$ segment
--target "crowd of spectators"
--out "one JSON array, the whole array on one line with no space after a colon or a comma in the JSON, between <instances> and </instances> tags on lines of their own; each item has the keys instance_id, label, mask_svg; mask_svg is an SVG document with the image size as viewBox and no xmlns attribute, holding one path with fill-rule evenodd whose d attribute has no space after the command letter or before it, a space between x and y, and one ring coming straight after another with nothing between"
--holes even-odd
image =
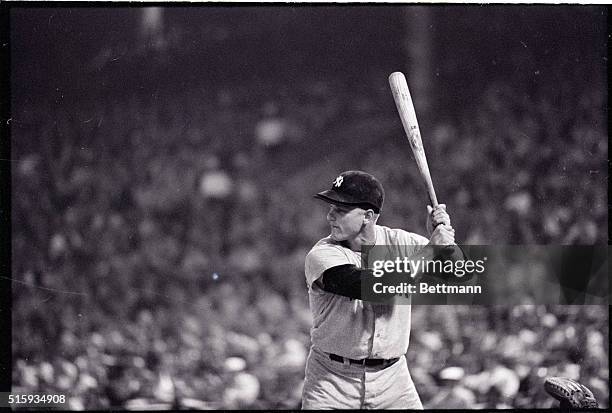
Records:
<instances>
[{"instance_id":1,"label":"crowd of spectators","mask_svg":"<svg viewBox=\"0 0 612 413\"><path fill-rule=\"evenodd\" d=\"M326 234L325 208L310 198L314 190L324 189L342 169L364 169L382 180L388 196L380 223L424 234L426 199L408 150L398 150L402 132L389 97L377 87L354 89L330 79L296 84L221 85L169 92L136 92L112 97L32 103L21 98L14 100L12 131L13 382L15 390L69 394L71 409L120 408L298 408L311 323L303 271L303 259L311 245ZM510 82L492 82L478 103L455 118L432 118L425 145L439 196L448 206L460 242L471 244L590 244L607 240L607 133L605 123L605 88L584 87L574 96L544 85L530 94ZM608 406L608 306L548 306L536 304L512 307L452 306L414 307L411 345L406 357L425 408L522 408L554 406L541 387L545 376L562 375L580 380L594 391L602 406Z\"/></svg>"}]
</instances>

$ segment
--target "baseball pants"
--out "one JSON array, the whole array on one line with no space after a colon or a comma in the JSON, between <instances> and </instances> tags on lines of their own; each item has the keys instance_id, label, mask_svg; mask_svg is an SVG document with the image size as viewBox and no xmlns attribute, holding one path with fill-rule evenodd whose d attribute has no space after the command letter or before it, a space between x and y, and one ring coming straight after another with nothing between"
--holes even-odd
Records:
<instances>
[{"instance_id":1,"label":"baseball pants","mask_svg":"<svg viewBox=\"0 0 612 413\"><path fill-rule=\"evenodd\" d=\"M306 371L302 399L302 409L424 409L408 370L405 356L401 357L397 362L387 368L371 367L341 363L330 359L328 355L315 348L311 349L306 365Z\"/></svg>"}]
</instances>

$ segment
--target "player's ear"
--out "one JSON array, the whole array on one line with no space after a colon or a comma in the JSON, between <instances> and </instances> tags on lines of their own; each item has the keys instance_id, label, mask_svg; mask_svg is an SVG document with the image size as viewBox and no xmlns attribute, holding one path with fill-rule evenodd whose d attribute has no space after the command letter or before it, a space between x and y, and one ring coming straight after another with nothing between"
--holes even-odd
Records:
<instances>
[{"instance_id":1,"label":"player's ear","mask_svg":"<svg viewBox=\"0 0 612 413\"><path fill-rule=\"evenodd\" d=\"M364 223L368 223L375 220L376 215L372 209L367 209L364 215Z\"/></svg>"}]
</instances>

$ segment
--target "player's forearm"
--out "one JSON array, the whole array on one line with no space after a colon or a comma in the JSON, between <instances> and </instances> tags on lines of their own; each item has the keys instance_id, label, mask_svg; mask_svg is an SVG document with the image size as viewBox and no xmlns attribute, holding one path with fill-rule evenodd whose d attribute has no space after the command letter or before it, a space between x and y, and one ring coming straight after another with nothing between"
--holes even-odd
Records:
<instances>
[{"instance_id":1,"label":"player's forearm","mask_svg":"<svg viewBox=\"0 0 612 413\"><path fill-rule=\"evenodd\" d=\"M407 258L408 260L417 261L421 261L425 262L434 261L436 258L436 251L438 246L433 245L431 242L413 255ZM421 266L416 269L416 271L411 274L414 282L421 280L426 273L424 272L424 268Z\"/></svg>"},{"instance_id":2,"label":"player's forearm","mask_svg":"<svg viewBox=\"0 0 612 413\"><path fill-rule=\"evenodd\" d=\"M467 259L467 256L461 247L455 244L453 245L437 245L429 243L412 258L418 259L415 257L424 261L440 261L444 262L449 261L463 261ZM440 277L448 279L448 274L434 274L427 272L428 266L422 266L414 275L414 280L419 281L428 276ZM474 273L469 273L460 278L456 277L451 281L457 281L464 282L469 281L472 277Z\"/></svg>"}]
</instances>

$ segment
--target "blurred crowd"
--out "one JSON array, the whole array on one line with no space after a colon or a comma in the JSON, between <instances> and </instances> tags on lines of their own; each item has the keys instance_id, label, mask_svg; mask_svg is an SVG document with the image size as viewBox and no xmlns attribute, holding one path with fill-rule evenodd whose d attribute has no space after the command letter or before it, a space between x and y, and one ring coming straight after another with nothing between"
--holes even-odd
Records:
<instances>
[{"instance_id":1,"label":"blurred crowd","mask_svg":"<svg viewBox=\"0 0 612 413\"><path fill-rule=\"evenodd\" d=\"M426 198L408 149L400 150L402 132L386 89L365 85L357 89L330 78L293 85L260 83L211 86L174 91L140 91L117 96L34 102L23 97L14 101L12 130L13 390L70 394L70 409L121 408L298 408L311 323L302 260L311 246L326 234L325 208L312 199L311 192L326 188L341 169L363 169L377 176L385 186L387 199L380 223L424 234ZM450 211L460 242L470 244L587 244L607 241L607 144L605 88L577 87L575 94L545 85L530 91L502 81L492 82L479 101L454 118L430 116L426 149L437 190ZM445 306L415 308L408 363L425 408L552 407L555 402L542 391L544 377L563 374L590 386L602 406L608 406L608 306L525 306L511 307ZM397 140L378 137L391 129Z\"/></svg>"}]
</instances>

